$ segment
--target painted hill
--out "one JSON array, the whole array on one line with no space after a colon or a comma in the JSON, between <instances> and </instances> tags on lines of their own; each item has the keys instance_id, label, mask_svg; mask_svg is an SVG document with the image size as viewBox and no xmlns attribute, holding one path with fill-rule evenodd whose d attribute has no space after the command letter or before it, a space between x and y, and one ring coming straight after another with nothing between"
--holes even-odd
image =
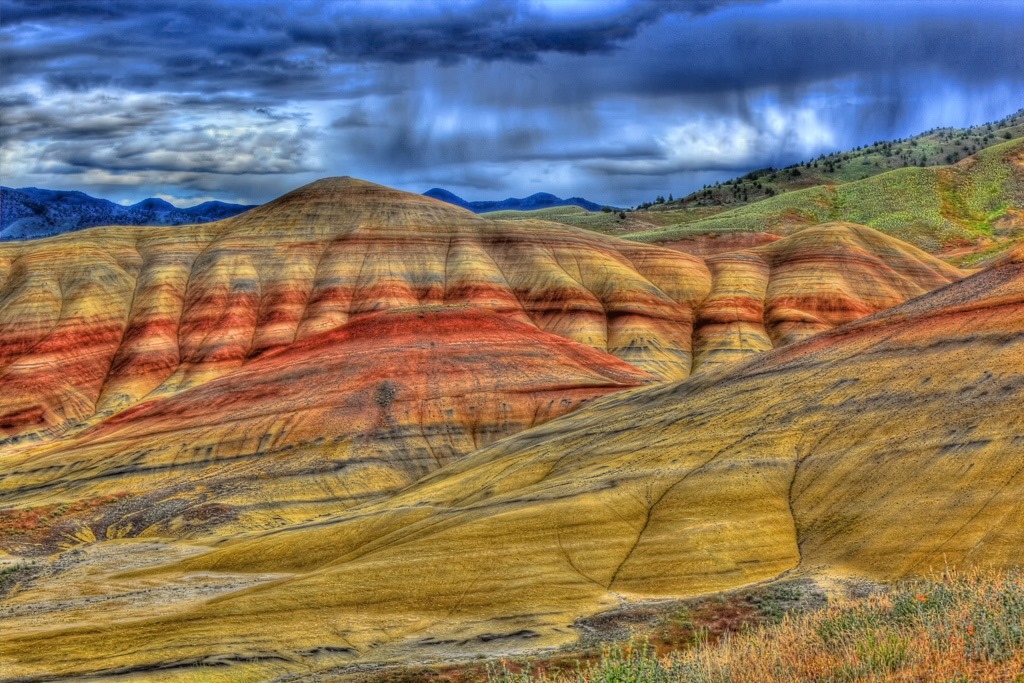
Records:
<instances>
[{"instance_id":1,"label":"painted hill","mask_svg":"<svg viewBox=\"0 0 1024 683\"><path fill-rule=\"evenodd\" d=\"M112 570L117 545L98 544L80 565L93 579L62 582L63 604L51 607L44 621L32 616L30 596L15 602L14 630L0 642L0 660L13 676L192 671L197 664L232 664L239 675L311 674L352 663L512 650L571 641L573 619L629 600L698 594L788 575L860 576L888 580L944 565L1007 567L1021 564L1024 545L1024 454L1020 362L1024 347L1024 260L1016 251L996 266L894 308L758 356L742 366L613 396L487 447L443 467L391 498L282 530L238 536L207 550L158 551L137 542L122 542L160 566ZM145 587L166 586L191 599L142 592L149 609L109 626L110 609ZM33 477L49 477L83 468L61 465L56 452ZM76 593L111 606L105 614L77 609ZM214 600L196 598L195 585L207 585Z\"/></svg>"},{"instance_id":2,"label":"painted hill","mask_svg":"<svg viewBox=\"0 0 1024 683\"><path fill-rule=\"evenodd\" d=\"M474 201L467 201L449 191L439 188L433 188L423 193L426 196L467 209L475 213L484 213L509 210L524 211L531 211L556 207L575 206L593 212L601 211L603 206L579 197L572 197L563 199L549 193L537 193L524 198L509 198L502 200Z\"/></svg>"},{"instance_id":3,"label":"painted hill","mask_svg":"<svg viewBox=\"0 0 1024 683\"><path fill-rule=\"evenodd\" d=\"M84 541L139 536L210 537L306 520L390 493L494 441L536 426L608 393L713 370L878 311L962 277L963 273L916 249L863 226L836 224L805 231L765 246L701 259L673 250L627 242L552 223L493 221L437 201L348 178L321 180L240 216L213 223L175 228L108 227L0 247L0 448L4 473L0 486L4 514L18 520L61 509L25 533L0 534L0 550L37 556Z\"/></svg>"},{"instance_id":4,"label":"painted hill","mask_svg":"<svg viewBox=\"0 0 1024 683\"><path fill-rule=\"evenodd\" d=\"M1 493L8 505L16 500L57 501L72 486L76 501L90 501L86 514L69 514L29 534L0 535L0 549L35 554L59 549L68 535L99 539L140 535L192 536L241 528L263 528L334 512L380 494L404 488L435 469L500 438L564 414L597 397L650 382L654 378L605 353L486 310L461 307L422 306L382 312L312 336L247 363L244 368L197 386L147 400L54 447L9 458ZM67 470L55 479L45 474L49 462Z\"/></svg>"},{"instance_id":5,"label":"painted hill","mask_svg":"<svg viewBox=\"0 0 1024 683\"><path fill-rule=\"evenodd\" d=\"M917 250L869 229L846 225L830 226L735 257L747 265L712 259L707 262L677 251L614 239L552 223L490 221L434 200L344 178L317 182L240 216L218 222L182 228L100 228L48 240L0 245L0 387L6 399L0 414L0 435L19 448L80 430L140 402L185 391L238 370L311 337L386 310L422 306L466 306L492 312L609 354L660 379L685 378L707 360L737 359L877 311L961 277L962 273Z\"/></svg>"},{"instance_id":6,"label":"painted hill","mask_svg":"<svg viewBox=\"0 0 1024 683\"><path fill-rule=\"evenodd\" d=\"M0 382L6 398L0 418L0 431L17 440L52 436L115 413L142 400L190 389L311 337L386 310L423 306L468 307L492 312L615 356L659 377L681 377L690 373L693 310L709 289L708 271L700 260L671 250L633 244L554 224L501 224L434 200L343 177L317 182L240 216L215 223L177 228L98 228L45 240L0 245L0 340Z\"/></svg>"},{"instance_id":7,"label":"painted hill","mask_svg":"<svg viewBox=\"0 0 1024 683\"><path fill-rule=\"evenodd\" d=\"M177 225L208 222L234 216L254 207L211 201L187 208L178 208L161 199L150 198L129 206L124 206L77 191L59 191L34 188L14 188L0 187L0 240L24 240L55 235L100 225Z\"/></svg>"},{"instance_id":8,"label":"painted hill","mask_svg":"<svg viewBox=\"0 0 1024 683\"><path fill-rule=\"evenodd\" d=\"M749 358L754 354L789 344L892 307L961 277L965 274L920 250L867 227L848 223L832 223L806 228L786 238L755 247L714 253L704 258L712 276L712 290L699 307L695 327L693 372L702 371Z\"/></svg>"},{"instance_id":9,"label":"painted hill","mask_svg":"<svg viewBox=\"0 0 1024 683\"><path fill-rule=\"evenodd\" d=\"M172 677L217 664L237 676L304 675L355 663L506 651L571 641L573 619L630 600L703 593L793 574L888 578L916 572L943 555L963 564L1018 562L1019 470L1019 364L1024 292L1021 255L1012 250L972 277L924 251L865 225L835 221L750 241L728 239L695 255L544 221L497 221L433 199L349 178L329 177L234 218L180 227L98 227L46 239L0 244L0 610L5 626L0 667L6 677L99 672Z\"/></svg>"}]
</instances>

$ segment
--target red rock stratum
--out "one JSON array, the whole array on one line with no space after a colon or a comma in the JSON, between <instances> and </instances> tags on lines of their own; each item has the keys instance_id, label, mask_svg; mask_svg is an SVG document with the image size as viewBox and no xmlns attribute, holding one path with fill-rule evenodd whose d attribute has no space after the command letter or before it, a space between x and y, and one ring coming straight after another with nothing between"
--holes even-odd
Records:
<instances>
[{"instance_id":1,"label":"red rock stratum","mask_svg":"<svg viewBox=\"0 0 1024 683\"><path fill-rule=\"evenodd\" d=\"M711 257L708 262L676 251L627 242L552 223L491 221L437 201L348 178L321 180L241 216L216 223L176 228L99 228L46 240L0 245L0 387L6 400L0 410L0 435L16 441L46 439L103 419L139 402L184 391L230 373L303 340L386 310L417 306L461 306L488 311L608 353L660 379L683 379L696 367L772 347L888 307L960 277L962 273L904 243L851 223L823 226L764 247Z\"/></svg>"}]
</instances>

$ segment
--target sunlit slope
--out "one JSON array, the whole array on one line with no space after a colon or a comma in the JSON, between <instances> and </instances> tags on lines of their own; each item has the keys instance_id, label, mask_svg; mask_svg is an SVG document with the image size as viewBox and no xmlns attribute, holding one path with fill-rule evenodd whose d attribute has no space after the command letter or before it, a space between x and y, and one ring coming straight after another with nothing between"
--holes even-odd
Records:
<instances>
[{"instance_id":1,"label":"sunlit slope","mask_svg":"<svg viewBox=\"0 0 1024 683\"><path fill-rule=\"evenodd\" d=\"M0 644L0 655L18 674L51 670L70 672L185 662L197 657L305 657L308 666L421 653L514 648L570 640L572 619L630 597L683 595L727 588L797 570L890 579L951 564L1008 567L1024 562L1024 414L1024 253L996 267L873 317L763 355L737 369L613 396L452 463L392 499L312 524L226 543L212 552L148 575L153 581L194 572L289 572L293 577L219 599L174 618L9 638Z\"/></svg>"},{"instance_id":2,"label":"sunlit slope","mask_svg":"<svg viewBox=\"0 0 1024 683\"><path fill-rule=\"evenodd\" d=\"M949 167L906 167L861 180L835 185L823 185L785 193L705 219L630 235L626 239L657 243L696 234L742 231L787 234L806 226L832 221L848 221L867 225L932 252L964 245L989 246L1024 234L1024 139L1017 139L985 149Z\"/></svg>"},{"instance_id":3,"label":"sunlit slope","mask_svg":"<svg viewBox=\"0 0 1024 683\"><path fill-rule=\"evenodd\" d=\"M694 345L694 372L749 358L757 353L794 342L891 307L963 277L965 273L912 246L864 226L852 224L829 224L808 228L764 246L710 256L705 260L712 274L712 291L698 309Z\"/></svg>"},{"instance_id":4,"label":"sunlit slope","mask_svg":"<svg viewBox=\"0 0 1024 683\"><path fill-rule=\"evenodd\" d=\"M294 343L387 309L424 305L463 305L492 312L607 352L666 379L686 376L690 369L693 308L706 296L710 283L704 263L690 256L633 244L550 223L497 223L434 200L347 178L321 180L241 216L211 224L173 228L97 228L51 239L0 245L0 390L6 398L0 410L0 433L10 443L47 438L115 413L146 398L173 394L230 373Z\"/></svg>"},{"instance_id":5,"label":"sunlit slope","mask_svg":"<svg viewBox=\"0 0 1024 683\"><path fill-rule=\"evenodd\" d=\"M370 497L408 486L426 474L482 446L565 413L596 397L651 381L652 377L605 353L486 311L446 306L390 310L305 339L230 374L176 394L154 399L129 409L75 438L5 458L0 483L0 549L39 556L76 542L138 536L195 536L276 525L337 511ZM17 520L42 516L46 521L27 528Z\"/></svg>"}]
</instances>

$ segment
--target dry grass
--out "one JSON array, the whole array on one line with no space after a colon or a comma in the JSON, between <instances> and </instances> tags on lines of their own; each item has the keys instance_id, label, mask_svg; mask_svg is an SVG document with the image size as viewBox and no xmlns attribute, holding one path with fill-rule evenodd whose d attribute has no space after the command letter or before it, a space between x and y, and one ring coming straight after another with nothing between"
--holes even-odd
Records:
<instances>
[{"instance_id":1,"label":"dry grass","mask_svg":"<svg viewBox=\"0 0 1024 683\"><path fill-rule=\"evenodd\" d=\"M701 642L683 651L661 656L647 643L606 648L599 662L581 665L575 674L551 676L515 671L503 663L489 672L491 683L559 683L573 681L580 683L739 683L743 682L786 683L797 681L863 682L874 681L910 682L933 681L985 683L1024 682L1024 573L1014 571L1007 573L948 573L938 580L910 582L869 598L836 600L820 611L784 617L781 623L710 642Z\"/></svg>"}]
</instances>

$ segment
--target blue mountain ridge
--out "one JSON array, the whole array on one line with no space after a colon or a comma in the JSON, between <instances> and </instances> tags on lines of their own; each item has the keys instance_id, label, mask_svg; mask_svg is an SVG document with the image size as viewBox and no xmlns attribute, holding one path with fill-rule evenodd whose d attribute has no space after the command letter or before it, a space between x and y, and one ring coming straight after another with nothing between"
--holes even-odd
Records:
<instances>
[{"instance_id":1,"label":"blue mountain ridge","mask_svg":"<svg viewBox=\"0 0 1024 683\"><path fill-rule=\"evenodd\" d=\"M503 200L481 201L467 201L451 192L440 188L433 188L423 193L423 195L470 210L475 213L482 213L505 210L519 210L526 211L563 206L577 206L589 211L600 211L604 205L598 204L579 197L572 197L563 199L549 193L536 193L524 198L508 198Z\"/></svg>"},{"instance_id":2,"label":"blue mountain ridge","mask_svg":"<svg viewBox=\"0 0 1024 683\"><path fill-rule=\"evenodd\" d=\"M21 240L45 237L101 225L147 225L164 226L211 222L243 213L255 206L232 204L216 201L209 201L190 208L179 208L161 199L148 198L130 206L120 205L105 199L93 197L78 191L51 190L31 187L17 189L0 186L0 241Z\"/></svg>"}]
</instances>

